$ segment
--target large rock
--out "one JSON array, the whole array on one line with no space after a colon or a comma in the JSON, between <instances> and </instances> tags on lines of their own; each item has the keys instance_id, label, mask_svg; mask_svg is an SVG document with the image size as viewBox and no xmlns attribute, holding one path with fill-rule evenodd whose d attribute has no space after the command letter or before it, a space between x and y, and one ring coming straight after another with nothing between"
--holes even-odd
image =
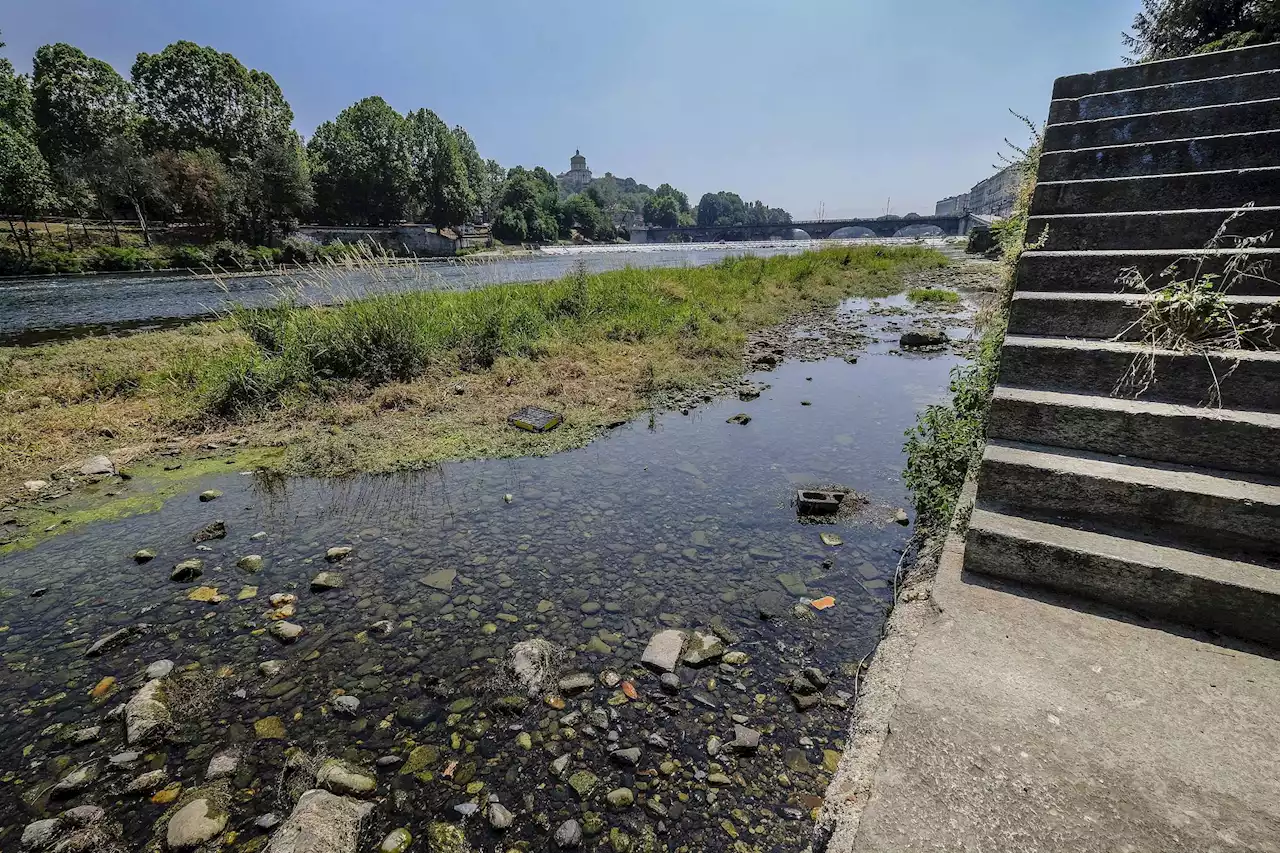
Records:
<instances>
[{"instance_id":1,"label":"large rock","mask_svg":"<svg viewBox=\"0 0 1280 853\"><path fill-rule=\"evenodd\" d=\"M303 793L289 817L273 836L266 853L357 853L361 821L372 812L373 804L335 795L323 790L313 789Z\"/></svg>"},{"instance_id":2,"label":"large rock","mask_svg":"<svg viewBox=\"0 0 1280 853\"><path fill-rule=\"evenodd\" d=\"M21 837L20 845L23 850L41 850L51 845L61 825L61 821L57 818L50 818L36 821L26 826Z\"/></svg>"},{"instance_id":3,"label":"large rock","mask_svg":"<svg viewBox=\"0 0 1280 853\"><path fill-rule=\"evenodd\" d=\"M664 672L673 672L678 665L685 640L685 635L683 631L672 629L667 629L659 632L652 637L642 656L642 663Z\"/></svg>"},{"instance_id":4,"label":"large rock","mask_svg":"<svg viewBox=\"0 0 1280 853\"><path fill-rule=\"evenodd\" d=\"M113 475L117 472L114 465L108 457L104 455L98 455L87 460L80 466L80 473L85 476L92 476Z\"/></svg>"},{"instance_id":5,"label":"large rock","mask_svg":"<svg viewBox=\"0 0 1280 853\"><path fill-rule=\"evenodd\" d=\"M171 816L166 829L166 842L170 850L182 850L195 848L208 842L220 835L227 825L227 815L226 810L205 797L200 797L192 800Z\"/></svg>"},{"instance_id":6,"label":"large rock","mask_svg":"<svg viewBox=\"0 0 1280 853\"><path fill-rule=\"evenodd\" d=\"M557 670L566 655L565 651L555 644L543 639L534 639L516 643L512 648L510 654L510 667L517 681L525 687L530 696L534 696L551 687Z\"/></svg>"},{"instance_id":7,"label":"large rock","mask_svg":"<svg viewBox=\"0 0 1280 853\"><path fill-rule=\"evenodd\" d=\"M153 679L145 684L128 702L125 707L126 740L131 745L143 743L161 736L173 726L172 716L168 706L164 679Z\"/></svg>"},{"instance_id":8,"label":"large rock","mask_svg":"<svg viewBox=\"0 0 1280 853\"><path fill-rule=\"evenodd\" d=\"M903 332L900 338L900 347L930 347L946 345L948 339L945 330L929 327L921 327Z\"/></svg>"},{"instance_id":9,"label":"large rock","mask_svg":"<svg viewBox=\"0 0 1280 853\"><path fill-rule=\"evenodd\" d=\"M99 656L109 650L119 646L138 636L145 634L150 630L151 626L145 622L122 627L98 639L86 651L86 656L91 657Z\"/></svg>"},{"instance_id":10,"label":"large rock","mask_svg":"<svg viewBox=\"0 0 1280 853\"><path fill-rule=\"evenodd\" d=\"M338 759L329 759L323 763L316 776L316 784L333 792L361 796L370 794L376 789L376 781L374 777Z\"/></svg>"},{"instance_id":11,"label":"large rock","mask_svg":"<svg viewBox=\"0 0 1280 853\"><path fill-rule=\"evenodd\" d=\"M687 665L695 667L701 666L711 662L721 657L726 649L722 640L714 634L695 631L689 637L683 656L683 662Z\"/></svg>"}]
</instances>

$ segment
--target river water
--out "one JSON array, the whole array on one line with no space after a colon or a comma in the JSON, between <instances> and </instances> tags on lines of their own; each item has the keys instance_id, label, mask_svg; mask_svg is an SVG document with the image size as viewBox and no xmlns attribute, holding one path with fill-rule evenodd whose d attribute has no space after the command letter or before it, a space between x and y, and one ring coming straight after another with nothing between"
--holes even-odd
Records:
<instances>
[{"instance_id":1,"label":"river water","mask_svg":"<svg viewBox=\"0 0 1280 853\"><path fill-rule=\"evenodd\" d=\"M802 851L844 738L858 663L876 646L909 530L891 519L910 500L901 482L903 434L921 407L944 397L956 354L904 355L894 352L902 300L891 300L889 312L866 314L866 302L843 306L867 337L857 360L792 361L748 378L769 386L757 400L711 400L688 414L658 413L626 425L586 448L546 458L458 463L404 476L274 481L236 471L208 479L154 513L87 526L0 560L0 726L0 848L13 850L27 821L91 802L121 824L125 850L138 849L165 829L169 807L124 789L142 771L161 769L188 792L203 785L211 756L237 748L228 826L244 843L264 835L254 821L290 809L289 792L312 785L317 756L339 756L377 781L365 850L396 826L422 837L434 821L459 825L476 850L549 849L553 832L571 819L610 835L694 850ZM145 683L144 668L162 658L177 663L169 688L176 728L121 769L106 760L128 750L121 723L108 717ZM669 694L639 659L653 634L670 627L721 631L744 661L679 667L679 691ZM561 673L587 673L589 686L550 705L537 696L527 705L507 663L516 642L543 639L563 650ZM792 503L799 485L847 484L868 498L861 511L837 521L804 524ZM301 638L287 646L265 632L271 593L294 593ZM797 710L787 680L811 666L831 681L812 710ZM88 644L118 628L141 623L151 629L98 657L86 657ZM63 797L49 793L49 783L84 765L97 777ZM761 733L759 750L742 753L709 740L733 741L736 720ZM195 557L205 564L198 581L170 581L173 565ZM505 833L490 827L491 797L516 815ZM325 568L342 574L342 588L312 592L311 580ZM226 537L196 544L192 534L214 520L225 521ZM605 794L626 787L635 804L610 808ZM189 600L201 584L229 598L212 602ZM97 739L76 745L69 733L101 725ZM337 713L338 694L359 699L354 715ZM330 564L324 555L333 546L351 546L349 557ZM118 679L101 699L89 695L104 676ZM241 557L262 556L259 572L236 568ZM634 687L634 699L612 684L611 671ZM818 612L808 601L833 595L836 605ZM158 555L142 566L131 558L142 547ZM259 671L267 660L284 661L278 675ZM639 747L634 764L611 751ZM196 498L206 488L223 493L210 503ZM726 422L738 412L752 416L746 426ZM837 533L843 544L823 544L821 533ZM558 776L551 763L565 755L568 767Z\"/></svg>"},{"instance_id":2,"label":"river water","mask_svg":"<svg viewBox=\"0 0 1280 853\"><path fill-rule=\"evenodd\" d=\"M0 283L0 345L25 345L86 335L161 328L224 311L230 304L259 305L275 300L291 281L279 275L247 275L220 279L196 276L107 275L51 277ZM494 284L560 279L578 264L584 264L591 273L633 267L696 266L715 263L725 257L750 253L760 256L795 253L825 245L878 243L897 244L916 242L907 238L847 241L802 241L711 244L561 247L510 257L429 262L392 271L389 281L356 271L342 277L343 296L358 296L372 288L464 288ZM330 293L305 282L309 277L303 274L302 299L325 300ZM929 240L929 245L942 246L943 240Z\"/></svg>"}]
</instances>

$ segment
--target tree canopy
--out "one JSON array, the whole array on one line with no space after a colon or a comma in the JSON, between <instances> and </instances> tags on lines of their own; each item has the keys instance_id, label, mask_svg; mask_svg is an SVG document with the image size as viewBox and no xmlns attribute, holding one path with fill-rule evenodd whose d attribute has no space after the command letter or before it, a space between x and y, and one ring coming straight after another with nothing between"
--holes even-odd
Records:
<instances>
[{"instance_id":1,"label":"tree canopy","mask_svg":"<svg viewBox=\"0 0 1280 853\"><path fill-rule=\"evenodd\" d=\"M1125 45L1130 51L1134 60L1142 62L1180 57L1192 54L1264 43L1280 39L1280 4L1273 0L1143 0L1143 7L1135 18L1132 32L1124 35Z\"/></svg>"}]
</instances>

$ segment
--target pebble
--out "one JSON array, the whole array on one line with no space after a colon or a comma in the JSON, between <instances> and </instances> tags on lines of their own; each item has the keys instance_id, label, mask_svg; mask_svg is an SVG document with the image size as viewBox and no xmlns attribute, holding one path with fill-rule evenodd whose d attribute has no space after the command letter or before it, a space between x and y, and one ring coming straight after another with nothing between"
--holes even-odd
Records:
<instances>
[{"instance_id":1,"label":"pebble","mask_svg":"<svg viewBox=\"0 0 1280 853\"><path fill-rule=\"evenodd\" d=\"M657 632L650 640L642 656L642 663L667 673L673 672L676 668L683 650L685 639L685 635L683 631L672 629Z\"/></svg>"},{"instance_id":2,"label":"pebble","mask_svg":"<svg viewBox=\"0 0 1280 853\"><path fill-rule=\"evenodd\" d=\"M409 830L405 828L398 828L391 831L382 841L378 849L380 853L404 853L409 847L412 842L413 837Z\"/></svg>"},{"instance_id":3,"label":"pebble","mask_svg":"<svg viewBox=\"0 0 1280 853\"><path fill-rule=\"evenodd\" d=\"M251 554L239 558L236 563L237 568L252 574L260 572L264 565L264 559L261 555Z\"/></svg>"},{"instance_id":4,"label":"pebble","mask_svg":"<svg viewBox=\"0 0 1280 853\"><path fill-rule=\"evenodd\" d=\"M570 819L564 822L555 832L554 839L557 846L562 849L576 848L581 844L583 836L582 826L575 820Z\"/></svg>"},{"instance_id":5,"label":"pebble","mask_svg":"<svg viewBox=\"0 0 1280 853\"><path fill-rule=\"evenodd\" d=\"M149 680L165 678L171 674L176 664L171 660L163 659L154 662L148 665L145 671L145 677Z\"/></svg>"},{"instance_id":6,"label":"pebble","mask_svg":"<svg viewBox=\"0 0 1280 853\"><path fill-rule=\"evenodd\" d=\"M129 782L125 787L126 793L136 793L149 794L165 786L168 781L168 773L163 769L158 769L141 774Z\"/></svg>"},{"instance_id":7,"label":"pebble","mask_svg":"<svg viewBox=\"0 0 1280 853\"><path fill-rule=\"evenodd\" d=\"M594 685L595 681L592 676L586 673L576 673L560 679L557 685L560 692L567 694L571 694L589 689Z\"/></svg>"},{"instance_id":8,"label":"pebble","mask_svg":"<svg viewBox=\"0 0 1280 853\"><path fill-rule=\"evenodd\" d=\"M320 592L342 588L345 584L344 578L340 573L329 571L323 571L316 575L311 582L310 587L313 592Z\"/></svg>"},{"instance_id":9,"label":"pebble","mask_svg":"<svg viewBox=\"0 0 1280 853\"><path fill-rule=\"evenodd\" d=\"M156 557L156 552L149 549L140 549L133 555L133 559L139 564L144 564L150 561Z\"/></svg>"},{"instance_id":10,"label":"pebble","mask_svg":"<svg viewBox=\"0 0 1280 853\"><path fill-rule=\"evenodd\" d=\"M631 789L625 787L614 789L607 794L606 799L610 806L616 809L623 809L628 808L634 804L635 796Z\"/></svg>"},{"instance_id":11,"label":"pebble","mask_svg":"<svg viewBox=\"0 0 1280 853\"><path fill-rule=\"evenodd\" d=\"M177 582L186 582L194 580L203 574L203 561L197 558L193 558L181 562L175 565L170 576L171 580Z\"/></svg>"},{"instance_id":12,"label":"pebble","mask_svg":"<svg viewBox=\"0 0 1280 853\"><path fill-rule=\"evenodd\" d=\"M335 711L347 716L355 716L358 712L360 705L360 701L357 697L350 695L341 695L334 698L332 702Z\"/></svg>"},{"instance_id":13,"label":"pebble","mask_svg":"<svg viewBox=\"0 0 1280 853\"><path fill-rule=\"evenodd\" d=\"M611 754L616 761L629 766L636 766L639 762L641 755L641 749L637 747L614 750Z\"/></svg>"},{"instance_id":14,"label":"pebble","mask_svg":"<svg viewBox=\"0 0 1280 853\"><path fill-rule=\"evenodd\" d=\"M239 766L241 758L241 752L237 749L229 749L215 755L210 761L206 770L206 780L212 780L220 778L234 776Z\"/></svg>"},{"instance_id":15,"label":"pebble","mask_svg":"<svg viewBox=\"0 0 1280 853\"><path fill-rule=\"evenodd\" d=\"M210 502L222 496L222 491L212 489L202 492L199 496L199 500L202 502Z\"/></svg>"},{"instance_id":16,"label":"pebble","mask_svg":"<svg viewBox=\"0 0 1280 853\"><path fill-rule=\"evenodd\" d=\"M272 636L281 642L287 644L295 642L304 631L302 626L286 621L281 620L272 623L268 630Z\"/></svg>"},{"instance_id":17,"label":"pebble","mask_svg":"<svg viewBox=\"0 0 1280 853\"><path fill-rule=\"evenodd\" d=\"M675 694L681 689L681 682L678 676L673 673L664 673L659 680L662 688L666 693Z\"/></svg>"},{"instance_id":18,"label":"pebble","mask_svg":"<svg viewBox=\"0 0 1280 853\"><path fill-rule=\"evenodd\" d=\"M514 821L514 815L507 809L498 803L491 803L489 807L488 814L490 826L495 830L502 831L511 827Z\"/></svg>"},{"instance_id":19,"label":"pebble","mask_svg":"<svg viewBox=\"0 0 1280 853\"><path fill-rule=\"evenodd\" d=\"M323 763L316 776L316 784L335 793L362 796L372 793L376 787L376 781L373 777L362 772L342 761L335 759L329 759Z\"/></svg>"},{"instance_id":20,"label":"pebble","mask_svg":"<svg viewBox=\"0 0 1280 853\"><path fill-rule=\"evenodd\" d=\"M328 562L332 563L340 561L352 553L354 547L348 546L336 546L330 548L326 551L325 558Z\"/></svg>"}]
</instances>

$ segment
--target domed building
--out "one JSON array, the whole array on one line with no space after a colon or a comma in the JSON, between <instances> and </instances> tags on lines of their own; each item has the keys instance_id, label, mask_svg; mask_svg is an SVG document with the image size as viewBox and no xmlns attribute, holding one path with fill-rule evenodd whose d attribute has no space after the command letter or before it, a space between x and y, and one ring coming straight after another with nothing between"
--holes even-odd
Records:
<instances>
[{"instance_id":1,"label":"domed building","mask_svg":"<svg viewBox=\"0 0 1280 853\"><path fill-rule=\"evenodd\" d=\"M571 167L568 172L560 174L557 179L563 189L570 194L579 192L594 180L592 174L588 168L585 156L581 155L580 149L571 158Z\"/></svg>"}]
</instances>

